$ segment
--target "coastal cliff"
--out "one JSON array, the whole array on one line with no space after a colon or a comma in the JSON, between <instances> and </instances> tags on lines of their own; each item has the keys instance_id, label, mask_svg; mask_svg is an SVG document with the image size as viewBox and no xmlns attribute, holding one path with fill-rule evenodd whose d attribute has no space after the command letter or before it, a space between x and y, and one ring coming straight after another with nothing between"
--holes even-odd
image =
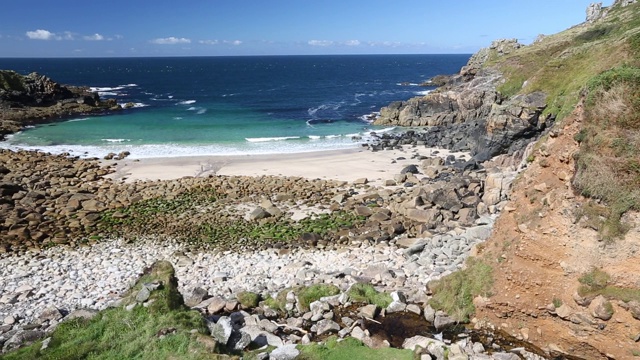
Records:
<instances>
[{"instance_id":1,"label":"coastal cliff","mask_svg":"<svg viewBox=\"0 0 640 360\"><path fill-rule=\"evenodd\" d=\"M0 70L0 140L6 135L18 131L26 125L31 125L68 117L80 114L120 110L120 106L112 99L102 101L97 94L84 87L64 86L43 75L32 73L25 76L9 70Z\"/></svg>"},{"instance_id":2,"label":"coastal cliff","mask_svg":"<svg viewBox=\"0 0 640 360\"><path fill-rule=\"evenodd\" d=\"M516 39L495 40L489 48L482 49L471 57L467 65L462 68L459 74L452 76L446 85L438 88L427 95L393 103L381 109L380 116L374 121L375 125L396 125L406 127L429 127L431 132L438 131L441 136L428 144L458 151L470 151L476 161L482 162L504 153L512 154L517 151L523 150L525 145L552 124L555 117L552 113L542 115L547 105L547 95L539 90L510 97L497 89L504 81L504 77L498 69L488 65L523 47Z\"/></svg>"},{"instance_id":3,"label":"coastal cliff","mask_svg":"<svg viewBox=\"0 0 640 360\"><path fill-rule=\"evenodd\" d=\"M532 140L539 139L521 154L526 168L511 185L508 199L488 241L477 248L476 258L493 268L492 291L473 299L475 310L474 327L504 331L519 339L529 341L543 349L552 357L575 356L588 359L629 359L640 355L640 268L640 219L639 168L632 166L638 162L638 131L640 82L640 5L635 1L616 1L609 8L595 3L587 8L585 22L560 33L541 37L531 45L521 46L512 41L498 41L473 56L467 65L444 86L425 96L391 104L382 109L377 124L413 127L410 136L400 135L400 140L411 144L416 138L423 143L454 149L469 148L479 162L499 153L514 153ZM392 138L382 136L382 144L389 144Z\"/></svg>"}]
</instances>

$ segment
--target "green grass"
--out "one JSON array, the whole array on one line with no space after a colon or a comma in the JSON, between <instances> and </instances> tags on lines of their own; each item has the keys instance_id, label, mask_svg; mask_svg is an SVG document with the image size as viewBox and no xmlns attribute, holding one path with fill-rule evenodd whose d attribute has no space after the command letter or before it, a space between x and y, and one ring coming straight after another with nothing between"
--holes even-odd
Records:
<instances>
[{"instance_id":1,"label":"green grass","mask_svg":"<svg viewBox=\"0 0 640 360\"><path fill-rule=\"evenodd\" d=\"M340 293L340 289L336 286L331 284L315 284L310 286L300 289L298 293L298 298L301 308L305 310L308 310L311 303L318 300L323 297L336 295Z\"/></svg>"},{"instance_id":2,"label":"green grass","mask_svg":"<svg viewBox=\"0 0 640 360\"><path fill-rule=\"evenodd\" d=\"M524 47L504 56L491 55L486 66L498 68L504 75L504 82L497 88L503 97L509 98L517 94L544 91L548 96L548 103L543 115L555 115L561 120L570 113L578 102L581 92L589 80L606 70L627 64L639 66L640 46L640 4L636 4L623 8L612 9L609 16L597 23L573 27L560 33L547 36L541 41Z\"/></svg>"},{"instance_id":3,"label":"green grass","mask_svg":"<svg viewBox=\"0 0 640 360\"><path fill-rule=\"evenodd\" d=\"M41 342L2 356L4 360L23 359L165 359L171 358L188 359L210 359L218 356L211 353L198 341L198 337L208 332L203 319L197 311L190 310L182 304L182 298L177 290L177 284L170 265L160 263L153 272L141 278L127 299L134 297L142 283L159 279L163 281L163 286L151 294L154 301L150 307L137 306L130 312L121 307L104 310L90 320L80 318L65 322L59 325L52 335L48 349L41 351ZM175 333L160 337L157 333L167 329L175 329ZM192 329L198 330L198 334L191 334Z\"/></svg>"},{"instance_id":4,"label":"green grass","mask_svg":"<svg viewBox=\"0 0 640 360\"><path fill-rule=\"evenodd\" d=\"M608 213L599 229L601 237L608 241L624 237L630 227L622 221L623 215L630 210L640 210L640 155L640 68L624 65L603 72L589 80L586 86L587 98L585 105L585 119L583 128L578 135L580 142L580 150L576 157L576 175L573 182L574 186L585 196L604 201Z\"/></svg>"},{"instance_id":5,"label":"green grass","mask_svg":"<svg viewBox=\"0 0 640 360\"><path fill-rule=\"evenodd\" d=\"M376 349L371 349L358 340L353 338L348 337L341 341L337 341L336 337L331 337L323 344L313 344L305 346L299 346L301 353L298 359L303 360L352 360L356 359L381 360L414 360L414 353L410 350L406 350L390 348Z\"/></svg>"},{"instance_id":6,"label":"green grass","mask_svg":"<svg viewBox=\"0 0 640 360\"><path fill-rule=\"evenodd\" d=\"M553 304L555 308L558 308L562 306L563 304L562 300L558 298L554 297L552 300L552 304Z\"/></svg>"},{"instance_id":7,"label":"green grass","mask_svg":"<svg viewBox=\"0 0 640 360\"><path fill-rule=\"evenodd\" d=\"M223 248L240 244L246 246L264 243L279 242L290 242L298 239L305 233L313 233L323 236L344 228L350 228L363 224L366 218L346 211L336 211L326 214L319 214L296 221L283 217L269 218L263 221L248 221L238 215L223 217L215 215L225 208L224 196L211 191L195 190L177 195L174 199L157 198L141 201L128 207L105 211L101 217L99 227L105 234L126 235L158 234L165 235L196 244L208 244ZM172 224L169 228L166 224Z\"/></svg>"},{"instance_id":8,"label":"green grass","mask_svg":"<svg viewBox=\"0 0 640 360\"><path fill-rule=\"evenodd\" d=\"M347 294L352 301L357 302L377 305L378 307L382 308L386 308L393 301L390 295L384 292L378 292L372 285L363 283L358 283L353 285L352 285Z\"/></svg>"},{"instance_id":9,"label":"green grass","mask_svg":"<svg viewBox=\"0 0 640 360\"><path fill-rule=\"evenodd\" d=\"M475 313L475 308L473 304L473 298L479 295L488 296L493 284L493 270L491 266L479 259L473 258L469 258L466 264L466 268L455 272L442 278L429 287L435 292L429 303L434 309L444 311L457 320L461 322L468 322L471 314Z\"/></svg>"},{"instance_id":10,"label":"green grass","mask_svg":"<svg viewBox=\"0 0 640 360\"><path fill-rule=\"evenodd\" d=\"M595 268L592 269L592 270L584 274L578 279L581 284L578 290L579 295L585 297L594 297L601 295L608 299L613 299L628 302L633 300L640 301L640 289L636 288L624 288L610 285L610 276L605 271Z\"/></svg>"},{"instance_id":11,"label":"green grass","mask_svg":"<svg viewBox=\"0 0 640 360\"><path fill-rule=\"evenodd\" d=\"M251 309L257 307L259 304L260 299L260 295L253 292L245 291L244 291L237 294L237 299L243 308L247 309Z\"/></svg>"}]
</instances>

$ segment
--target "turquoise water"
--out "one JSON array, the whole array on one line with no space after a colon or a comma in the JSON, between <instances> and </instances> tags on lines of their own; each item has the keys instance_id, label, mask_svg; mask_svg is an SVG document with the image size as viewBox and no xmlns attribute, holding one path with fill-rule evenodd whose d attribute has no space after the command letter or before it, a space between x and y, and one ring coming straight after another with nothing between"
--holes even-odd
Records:
<instances>
[{"instance_id":1,"label":"turquoise water","mask_svg":"<svg viewBox=\"0 0 640 360\"><path fill-rule=\"evenodd\" d=\"M130 151L133 158L168 156L275 153L310 151L354 147L366 140L371 132L393 131L393 129L375 127L370 124L372 114L392 101L408 99L431 90L417 85L437 74L455 73L467 61L468 55L374 55L368 56L293 56L271 57L85 59L0 59L0 68L15 69L22 73L37 71L63 83L93 87L104 98L115 98L120 104L135 103L134 108L107 115L78 117L64 122L42 125L11 136L0 147L38 149L55 153L66 152L83 156L102 156L109 152Z\"/></svg>"}]
</instances>

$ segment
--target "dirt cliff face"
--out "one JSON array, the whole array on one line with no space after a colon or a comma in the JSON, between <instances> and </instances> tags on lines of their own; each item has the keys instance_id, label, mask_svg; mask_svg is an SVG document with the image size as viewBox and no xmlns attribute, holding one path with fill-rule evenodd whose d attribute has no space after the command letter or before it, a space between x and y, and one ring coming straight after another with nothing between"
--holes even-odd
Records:
<instances>
[{"instance_id":1,"label":"dirt cliff face","mask_svg":"<svg viewBox=\"0 0 640 360\"><path fill-rule=\"evenodd\" d=\"M592 229L585 209L589 206L589 200L577 195L570 183L575 170L574 157L580 146L573 137L580 131L583 118L582 104L579 104L573 113L537 144L529 158L530 164L514 183L509 203L495 225L492 237L479 250L479 255L494 266L495 282L492 295L489 299L476 298L476 325L498 328L547 350L552 355L566 354L589 359L629 359L639 352L640 321L634 319L627 303L614 299L608 300L612 317L608 320L603 320L593 296L585 297L578 295L579 279L596 267L610 275L609 286L622 288L637 287L640 283L640 216L636 213L627 213L625 219L631 228L624 238L613 241L603 241L596 230Z\"/></svg>"}]
</instances>

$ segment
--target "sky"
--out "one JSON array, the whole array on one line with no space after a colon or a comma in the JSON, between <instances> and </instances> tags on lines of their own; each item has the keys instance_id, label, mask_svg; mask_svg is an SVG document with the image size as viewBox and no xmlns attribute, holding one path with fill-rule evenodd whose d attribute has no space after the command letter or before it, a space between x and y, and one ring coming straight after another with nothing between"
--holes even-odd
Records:
<instances>
[{"instance_id":1,"label":"sky","mask_svg":"<svg viewBox=\"0 0 640 360\"><path fill-rule=\"evenodd\" d=\"M0 14L0 57L108 57L177 56L279 55L336 54L395 54L472 53L500 38L516 38L527 45L539 34L552 34L584 22L586 6L594 0L473 0L451 1L413 0L175 0L117 0L101 1L47 0L12 0L3 2Z\"/></svg>"}]
</instances>

